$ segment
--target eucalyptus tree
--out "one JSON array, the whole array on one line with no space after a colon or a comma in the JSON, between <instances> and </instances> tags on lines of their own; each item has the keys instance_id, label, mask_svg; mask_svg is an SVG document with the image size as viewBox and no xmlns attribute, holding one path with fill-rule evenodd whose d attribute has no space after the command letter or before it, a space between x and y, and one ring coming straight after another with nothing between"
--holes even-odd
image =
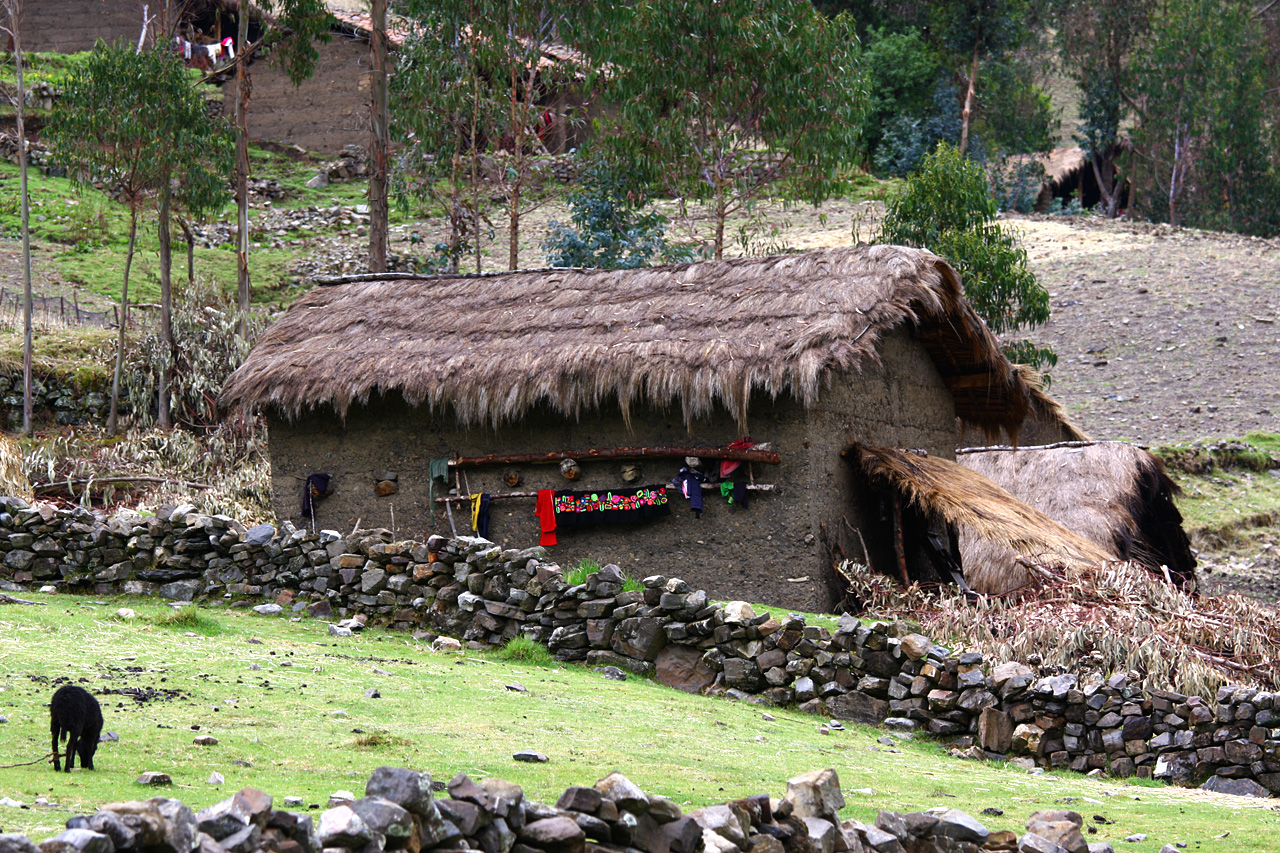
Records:
<instances>
[{"instance_id":1,"label":"eucalyptus tree","mask_svg":"<svg viewBox=\"0 0 1280 853\"><path fill-rule=\"evenodd\" d=\"M129 316L129 278L136 248L139 215L153 206L158 207L162 297L162 323L171 358L159 367L162 377L159 402L160 424L169 427L168 386L172 357L169 216L174 206L194 215L219 207L226 201L226 178L232 164L232 138L226 123L210 117L188 74L174 54L164 49L140 52L126 43L112 46L99 42L84 64L67 79L46 131L46 137L72 179L82 186L103 186L118 196L129 208L129 230L120 301L119 326L108 426L109 433L116 434L125 337Z\"/></svg>"},{"instance_id":2,"label":"eucalyptus tree","mask_svg":"<svg viewBox=\"0 0 1280 853\"><path fill-rule=\"evenodd\" d=\"M614 25L584 39L598 63L603 98L616 114L600 128L599 149L619 170L681 199L692 198L708 203L714 227L712 250L716 258L723 257L726 221L762 196L780 189L788 196L815 204L845 189L846 168L859 159L859 130L865 102L856 36L848 17L824 18L809 4L788 0L643 0L613 9Z\"/></svg>"},{"instance_id":3,"label":"eucalyptus tree","mask_svg":"<svg viewBox=\"0 0 1280 853\"><path fill-rule=\"evenodd\" d=\"M398 178L402 189L427 196L444 208L449 226L445 242L438 248L448 268L456 270L463 254L472 249L479 271L482 239L487 230L483 206L487 196L500 195L506 209L508 228L507 266L517 267L521 218L542 200L530 191L535 181L535 156L545 152L541 136L550 125L567 117L548 103L554 94L583 74L573 52L561 49L560 39L576 30L585 0L461 0L451 3L409 0L396 8L412 23L412 31L399 53L392 83L392 111L404 153Z\"/></svg>"},{"instance_id":4,"label":"eucalyptus tree","mask_svg":"<svg viewBox=\"0 0 1280 853\"><path fill-rule=\"evenodd\" d=\"M249 44L249 4L242 0L238 7L238 25L236 67L236 97L234 117L236 129L235 192L237 207L237 251L238 307L242 318L248 316L251 288L248 260L248 177L250 170L248 147L248 112L251 94L249 64L259 50L266 50L296 87L313 74L319 55L314 42L329 40L334 19L325 6L324 0L257 0L256 5L261 12L262 37ZM241 335L248 338L247 321L241 320Z\"/></svg>"},{"instance_id":5,"label":"eucalyptus tree","mask_svg":"<svg viewBox=\"0 0 1280 853\"><path fill-rule=\"evenodd\" d=\"M24 329L23 364L23 434L31 436L34 426L32 375L33 337L32 332L32 293L30 239L30 207L28 187L28 162L25 129L25 88L23 80L24 67L21 49L22 0L3 0L0 10L4 12L7 26L0 26L0 32L6 32L12 41L16 78L16 90L14 102L19 158L20 186L20 211L24 292L23 303Z\"/></svg>"}]
</instances>

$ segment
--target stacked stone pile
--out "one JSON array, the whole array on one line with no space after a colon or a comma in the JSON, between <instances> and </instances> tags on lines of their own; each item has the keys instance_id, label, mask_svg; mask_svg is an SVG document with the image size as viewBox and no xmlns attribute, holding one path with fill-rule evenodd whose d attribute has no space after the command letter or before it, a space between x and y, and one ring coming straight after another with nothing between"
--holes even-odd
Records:
<instances>
[{"instance_id":1,"label":"stacked stone pile","mask_svg":"<svg viewBox=\"0 0 1280 853\"><path fill-rule=\"evenodd\" d=\"M405 850L414 853L473 850L485 853L973 853L1003 851L1026 853L1110 853L1110 843L1085 843L1079 813L1046 809L1030 816L1022 837L1009 830L993 832L965 812L944 808L909 814L880 812L872 826L838 817L845 803L835 770L814 771L791 779L781 800L761 794L684 813L670 798L647 794L617 771L587 787L569 787L552 806L528 800L518 785L492 777L477 782L460 773L446 784L434 783L428 773L382 766L369 777L362 799L333 797L316 824L310 815L273 808L273 797L250 787L196 814L175 798L109 804L94 814L70 818L66 830L38 846L21 834L0 835L0 853L347 853Z\"/></svg>"},{"instance_id":2,"label":"stacked stone pile","mask_svg":"<svg viewBox=\"0 0 1280 853\"><path fill-rule=\"evenodd\" d=\"M368 156L360 145L347 145L338 160L323 165L316 176L309 180L306 185L311 188L320 188L332 183L336 183L358 178L366 178L369 173L369 163Z\"/></svg>"},{"instance_id":3,"label":"stacked stone pile","mask_svg":"<svg viewBox=\"0 0 1280 853\"><path fill-rule=\"evenodd\" d=\"M796 705L803 711L834 718L953 738L962 753L976 758L1017 755L1037 765L1191 782L1201 779L1249 780L1252 786L1230 788L1258 794L1280 791L1280 706L1272 694L1234 686L1220 691L1215 702L1165 691L1143 692L1118 673L1110 677L1039 673L1016 661L989 666L979 653L948 650L902 623L865 625L851 616L841 617L834 633L795 614L778 619L738 601L719 606L680 579L654 573L631 590L617 566L608 566L571 586L543 548L505 549L485 540L466 537L393 542L388 531L360 531L350 537L263 525L249 528L226 516L206 515L189 506L161 507L153 517L125 512L110 518L87 510L29 506L17 498L0 498L0 587L20 590L31 584L98 593L158 594L174 600L217 598L245 608L266 600L270 610L383 624L432 640L443 634L479 649L522 635L547 644L557 658L647 675L678 689L770 705Z\"/></svg>"}]
</instances>

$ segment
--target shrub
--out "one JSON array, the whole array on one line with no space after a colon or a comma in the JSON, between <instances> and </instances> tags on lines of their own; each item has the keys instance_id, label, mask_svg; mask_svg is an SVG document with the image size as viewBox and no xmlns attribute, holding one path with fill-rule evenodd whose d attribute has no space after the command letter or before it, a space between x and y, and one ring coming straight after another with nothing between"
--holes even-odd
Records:
<instances>
[{"instance_id":1,"label":"shrub","mask_svg":"<svg viewBox=\"0 0 1280 853\"><path fill-rule=\"evenodd\" d=\"M240 316L232 298L210 281L199 280L192 285L176 284L172 325L176 357L170 389L170 408L175 423L196 426L213 426L221 421L216 400L228 376L244 360L249 344L236 333ZM127 348L124 384L137 424L148 425L155 421L158 382L162 365L172 357L162 338L158 317L148 317L144 334ZM265 325L258 315L250 315L250 341Z\"/></svg>"},{"instance_id":2,"label":"shrub","mask_svg":"<svg viewBox=\"0 0 1280 853\"><path fill-rule=\"evenodd\" d=\"M525 636L521 635L512 638L501 648L493 653L494 658L508 662L539 666L551 666L554 662L548 649L544 646Z\"/></svg>"},{"instance_id":3,"label":"shrub","mask_svg":"<svg viewBox=\"0 0 1280 853\"><path fill-rule=\"evenodd\" d=\"M966 297L993 331L1000 334L1043 324L1049 317L1049 296L1029 268L1026 252L1018 246L1015 239L996 222L997 209L982 168L943 142L922 162L920 169L909 176L904 189L891 198L881 228L881 241L929 249L947 260L961 274ZM1038 368L1057 362L1052 352L1016 342L1005 349L1010 358L1032 359L1026 363Z\"/></svg>"},{"instance_id":4,"label":"shrub","mask_svg":"<svg viewBox=\"0 0 1280 853\"><path fill-rule=\"evenodd\" d=\"M666 242L665 230L669 219L656 211L643 212L644 199L627 190L624 182L608 166L593 162L584 169L580 186L571 191L568 197L571 225L552 220L550 232L543 245L549 265L557 267L583 267L607 269L631 269L651 265L656 262L671 263L693 259L693 254L689 248Z\"/></svg>"}]
</instances>

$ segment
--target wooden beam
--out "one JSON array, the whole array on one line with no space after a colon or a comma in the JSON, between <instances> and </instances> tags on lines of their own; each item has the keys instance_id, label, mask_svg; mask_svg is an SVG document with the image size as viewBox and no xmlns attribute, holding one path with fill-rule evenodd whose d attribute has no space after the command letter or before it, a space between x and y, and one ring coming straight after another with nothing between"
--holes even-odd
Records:
<instances>
[{"instance_id":1,"label":"wooden beam","mask_svg":"<svg viewBox=\"0 0 1280 853\"><path fill-rule=\"evenodd\" d=\"M455 468L476 467L488 465L517 464L539 464L554 463L566 459L584 460L599 459L623 460L649 458L679 458L689 456L703 458L780 464L780 454L774 450L717 448L711 447L623 447L619 448L597 448L575 451L554 451L542 453L491 454L483 456L454 458L449 460L449 466Z\"/></svg>"}]
</instances>

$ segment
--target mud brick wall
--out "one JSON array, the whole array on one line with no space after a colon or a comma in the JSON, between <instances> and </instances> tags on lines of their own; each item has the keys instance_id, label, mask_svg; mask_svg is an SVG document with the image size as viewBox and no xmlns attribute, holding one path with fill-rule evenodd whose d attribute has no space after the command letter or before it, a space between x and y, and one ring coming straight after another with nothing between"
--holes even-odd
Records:
<instances>
[{"instance_id":1,"label":"mud brick wall","mask_svg":"<svg viewBox=\"0 0 1280 853\"><path fill-rule=\"evenodd\" d=\"M1280 791L1280 702L1273 693L1227 685L1212 698L1138 689L1122 675L1041 674L1018 662L987 662L979 653L945 648L901 623L867 623L842 615L834 632L792 614L780 620L741 601L720 605L679 578L650 574L632 591L618 566L609 565L573 586L543 548L506 549L483 539L465 537L393 542L386 530L359 531L351 537L264 525L247 528L232 518L198 514L192 506L161 507L154 516L32 506L16 498L0 498L0 587L15 591L45 585L70 592L154 594L177 600L212 600L274 613L286 609L324 619L348 618L417 633L422 638L486 648L521 635L547 644L557 658L643 674L678 689L768 705L789 706L828 717L953 738L971 757L1016 756L1028 764L1159 778L1189 785L1209 778L1211 788L1264 795Z\"/></svg>"}]
</instances>

